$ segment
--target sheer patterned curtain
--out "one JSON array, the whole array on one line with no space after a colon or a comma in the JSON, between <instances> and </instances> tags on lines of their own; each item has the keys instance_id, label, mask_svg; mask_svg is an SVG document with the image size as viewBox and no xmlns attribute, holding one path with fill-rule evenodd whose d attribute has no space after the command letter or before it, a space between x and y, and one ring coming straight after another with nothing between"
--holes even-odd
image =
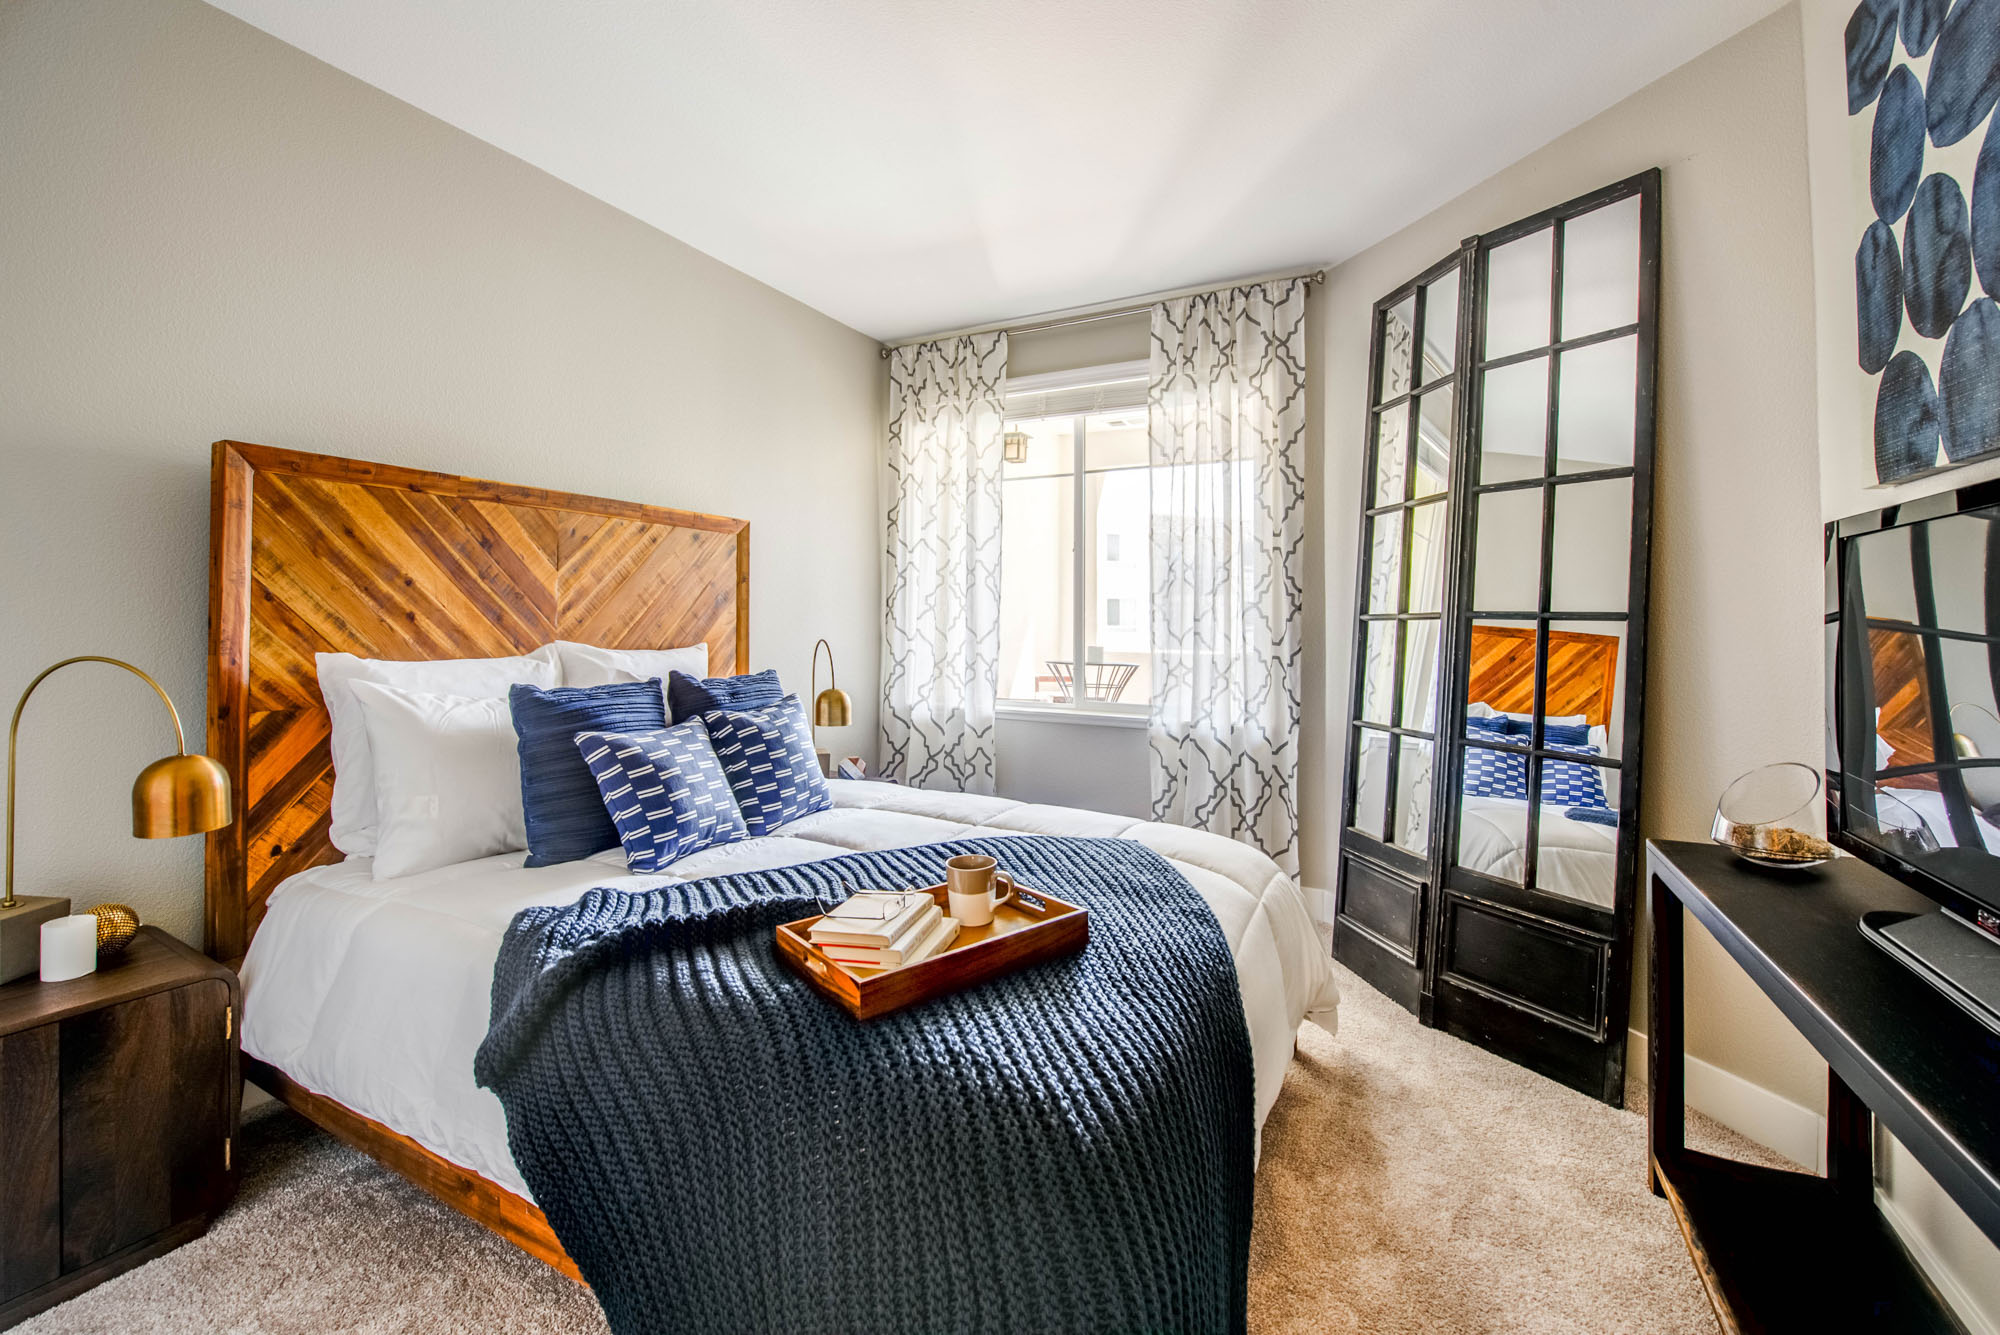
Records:
<instances>
[{"instance_id":1,"label":"sheer patterned curtain","mask_svg":"<svg viewBox=\"0 0 2000 1335\"><path fill-rule=\"evenodd\" d=\"M1154 686L1149 733L1153 817L1250 841L1275 859L1289 875L1298 873L1297 771L1301 720L1301 649L1303 598L1305 378L1305 284L1295 280L1169 300L1152 310L1150 404Z\"/></svg>"},{"instance_id":2,"label":"sheer patterned curtain","mask_svg":"<svg viewBox=\"0 0 2000 1335\"><path fill-rule=\"evenodd\" d=\"M882 724L884 771L915 787L992 793L996 775L995 716L999 654L1001 543L1002 402L1007 356L1006 334L988 333L897 348L891 355L886 487L888 492Z\"/></svg>"}]
</instances>

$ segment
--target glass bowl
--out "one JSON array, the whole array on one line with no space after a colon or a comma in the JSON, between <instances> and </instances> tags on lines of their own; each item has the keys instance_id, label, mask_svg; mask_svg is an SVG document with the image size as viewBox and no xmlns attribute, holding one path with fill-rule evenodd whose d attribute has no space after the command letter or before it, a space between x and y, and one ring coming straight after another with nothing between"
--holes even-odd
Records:
<instances>
[{"instance_id":1,"label":"glass bowl","mask_svg":"<svg viewBox=\"0 0 2000 1335\"><path fill-rule=\"evenodd\" d=\"M1820 865L1836 856L1832 844L1810 832L1821 790L1821 777L1817 769L1794 761L1763 766L1745 773L1727 786L1718 802L1710 836L1714 841L1757 865L1784 868L1802 868Z\"/></svg>"}]
</instances>

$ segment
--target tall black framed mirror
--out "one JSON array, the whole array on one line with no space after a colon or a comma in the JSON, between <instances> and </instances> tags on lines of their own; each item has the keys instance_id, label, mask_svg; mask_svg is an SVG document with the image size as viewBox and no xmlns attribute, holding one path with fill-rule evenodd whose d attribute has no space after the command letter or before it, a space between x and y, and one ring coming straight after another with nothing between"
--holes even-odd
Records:
<instances>
[{"instance_id":1,"label":"tall black framed mirror","mask_svg":"<svg viewBox=\"0 0 2000 1335\"><path fill-rule=\"evenodd\" d=\"M1335 954L1422 1018L1612 1103L1621 1102L1635 909L1651 512L1659 249L1659 175L1655 170L1478 237L1377 303L1373 336L1349 753L1335 928Z\"/></svg>"}]
</instances>

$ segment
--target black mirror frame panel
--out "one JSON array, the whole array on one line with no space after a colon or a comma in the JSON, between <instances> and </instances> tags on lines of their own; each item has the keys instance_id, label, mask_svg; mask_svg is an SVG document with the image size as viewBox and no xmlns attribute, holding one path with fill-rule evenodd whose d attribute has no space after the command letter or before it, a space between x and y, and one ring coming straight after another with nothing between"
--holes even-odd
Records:
<instances>
[{"instance_id":1,"label":"black mirror frame panel","mask_svg":"<svg viewBox=\"0 0 2000 1335\"><path fill-rule=\"evenodd\" d=\"M1385 313L1410 294L1461 265L1457 361L1449 380L1456 388L1445 580L1428 848L1423 857L1353 829L1360 766L1359 697L1365 671L1370 524L1362 522L1357 574L1352 671L1334 939L1335 956L1431 1024L1447 1029L1616 1106L1622 1104L1637 900L1656 416L1661 174L1656 168L1464 242L1460 248L1377 302L1371 318L1362 511L1374 510L1375 446ZM1527 616L1536 624L1536 702L1545 698L1549 628L1557 622L1623 621L1623 712L1617 769L1619 822L1611 910L1535 887L1539 806L1528 802L1524 884L1507 883L1456 864L1479 498L1488 256L1495 248L1543 229L1553 229L1551 342L1495 363L1548 354L1551 363L1546 451L1557 451L1560 351L1636 334L1634 451L1631 465L1563 474L1551 461L1543 481L1540 605ZM1559 488L1581 480L1631 478L1630 565L1624 614L1559 612L1551 607L1554 510ZM1563 225L1570 219L1634 196L1640 201L1637 324L1561 341ZM1389 740L1387 836L1394 839L1395 766L1403 731L1384 730ZM1544 710L1539 710L1525 751L1538 768ZM1400 701L1403 664L1398 653L1396 691ZM1477 967L1455 957L1463 943ZM1525 609L1479 609L1484 616ZM1403 582L1409 579L1406 532Z\"/></svg>"}]
</instances>

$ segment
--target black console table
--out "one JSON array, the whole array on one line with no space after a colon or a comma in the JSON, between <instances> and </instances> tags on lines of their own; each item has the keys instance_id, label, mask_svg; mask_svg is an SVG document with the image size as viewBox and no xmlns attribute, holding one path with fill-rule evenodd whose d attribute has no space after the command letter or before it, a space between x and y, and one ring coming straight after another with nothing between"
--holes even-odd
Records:
<instances>
[{"instance_id":1,"label":"black console table","mask_svg":"<svg viewBox=\"0 0 2000 1335\"><path fill-rule=\"evenodd\" d=\"M1648 1117L1651 1180L1671 1202L1724 1331L1962 1331L1874 1206L1871 1113L1904 1145L1988 1236L2000 1242L2000 1039L1860 934L1859 918L1870 910L1926 911L1932 902L1858 859L1843 858L1816 870L1762 871L1712 843L1654 842L1648 845L1652 931ZM1826 1177L1741 1164L1687 1149L1684 1138L1683 907L1713 935L1829 1063Z\"/></svg>"}]
</instances>

